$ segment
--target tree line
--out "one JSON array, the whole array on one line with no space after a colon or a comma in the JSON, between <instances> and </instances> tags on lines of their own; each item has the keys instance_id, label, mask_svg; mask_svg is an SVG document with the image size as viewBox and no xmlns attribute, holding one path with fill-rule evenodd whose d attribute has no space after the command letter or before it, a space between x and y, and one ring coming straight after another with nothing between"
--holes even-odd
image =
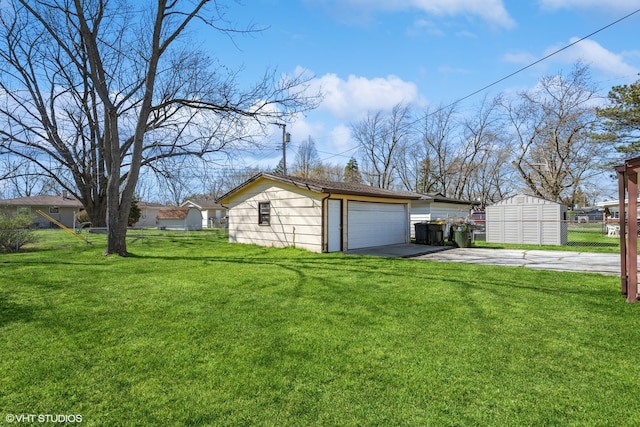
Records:
<instances>
[{"instance_id":1,"label":"tree line","mask_svg":"<svg viewBox=\"0 0 640 427\"><path fill-rule=\"evenodd\" d=\"M357 180L376 187L427 193L438 193L448 197L476 202L481 208L518 192L523 192L564 204L571 208L588 205L602 196L610 177L612 165L626 157L639 154L640 104L640 83L613 87L604 103L591 79L588 66L577 62L567 75L561 73L541 78L534 88L508 97L502 94L491 98L485 97L476 105L463 111L455 104L418 111L408 104L397 104L389 111L375 111L351 125L352 139L358 143L358 152L347 164L340 179ZM310 177L327 178L326 169L316 157L313 140L300 146L291 174ZM353 177L354 164L358 177Z\"/></svg>"}]
</instances>

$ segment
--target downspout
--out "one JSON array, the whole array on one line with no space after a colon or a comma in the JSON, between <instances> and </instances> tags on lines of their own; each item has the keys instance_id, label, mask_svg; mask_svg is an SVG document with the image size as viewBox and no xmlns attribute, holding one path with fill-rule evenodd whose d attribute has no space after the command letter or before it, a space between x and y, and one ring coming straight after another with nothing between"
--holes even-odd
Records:
<instances>
[{"instance_id":1,"label":"downspout","mask_svg":"<svg viewBox=\"0 0 640 427\"><path fill-rule=\"evenodd\" d=\"M227 233L227 242L229 239L229 215L225 215L227 216L227 223L225 229L226 227ZM229 208L223 204L219 204L228 212L229 212Z\"/></svg>"},{"instance_id":2,"label":"downspout","mask_svg":"<svg viewBox=\"0 0 640 427\"><path fill-rule=\"evenodd\" d=\"M325 213L326 209L328 209L328 206L325 207L325 201L333 195L329 192L326 197L321 199L321 222L322 226L321 233L321 244L322 252L328 252L328 238L325 238L325 236L328 232L327 223L326 225L327 216Z\"/></svg>"}]
</instances>

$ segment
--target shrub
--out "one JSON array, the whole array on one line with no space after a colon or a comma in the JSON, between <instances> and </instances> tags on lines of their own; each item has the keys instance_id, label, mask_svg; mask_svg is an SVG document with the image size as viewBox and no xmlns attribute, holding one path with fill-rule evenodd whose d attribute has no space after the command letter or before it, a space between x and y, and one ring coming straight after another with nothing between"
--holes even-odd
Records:
<instances>
[{"instance_id":1,"label":"shrub","mask_svg":"<svg viewBox=\"0 0 640 427\"><path fill-rule=\"evenodd\" d=\"M11 216L0 215L0 250L7 252L20 250L24 245L36 242L37 238L32 229L30 228L34 221L34 217L27 214L20 214Z\"/></svg>"},{"instance_id":2,"label":"shrub","mask_svg":"<svg viewBox=\"0 0 640 427\"><path fill-rule=\"evenodd\" d=\"M76 221L79 223L86 223L90 222L90 219L88 214L86 210L82 210L76 214Z\"/></svg>"}]
</instances>

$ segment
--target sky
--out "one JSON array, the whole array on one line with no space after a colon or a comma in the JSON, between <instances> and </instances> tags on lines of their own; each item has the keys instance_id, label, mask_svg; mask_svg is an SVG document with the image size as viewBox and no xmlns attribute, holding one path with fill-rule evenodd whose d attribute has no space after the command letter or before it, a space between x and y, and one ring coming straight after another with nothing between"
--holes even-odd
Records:
<instances>
[{"instance_id":1,"label":"sky","mask_svg":"<svg viewBox=\"0 0 640 427\"><path fill-rule=\"evenodd\" d=\"M286 125L291 138L286 157L293 160L298 144L312 137L322 161L344 165L354 153L356 145L350 136L350 125L372 112L389 110L397 103L408 103L421 110L447 105L464 98L460 105L468 109L480 103L483 97L533 88L542 76L569 73L578 60L589 65L593 81L605 97L611 86L631 83L640 79L640 12L611 24L640 9L640 0L509 0L244 0L240 3L227 2L226 18L239 26L254 25L265 30L249 35L237 35L232 40L219 34L205 35L207 49L226 66L243 68L241 80L247 83L258 80L267 68L276 68L279 73L292 74L303 70L313 76L310 89L322 91L323 99L319 107ZM247 156L242 163L246 166L276 165L281 157L281 130L275 126L273 133L265 139L267 149ZM506 79L511 74L601 29L598 33Z\"/></svg>"}]
</instances>

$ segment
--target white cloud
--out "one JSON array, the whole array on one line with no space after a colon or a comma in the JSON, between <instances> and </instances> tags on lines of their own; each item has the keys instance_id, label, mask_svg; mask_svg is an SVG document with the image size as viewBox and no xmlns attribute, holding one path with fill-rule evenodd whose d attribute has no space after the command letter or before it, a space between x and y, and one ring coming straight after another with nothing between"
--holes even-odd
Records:
<instances>
[{"instance_id":1,"label":"white cloud","mask_svg":"<svg viewBox=\"0 0 640 427\"><path fill-rule=\"evenodd\" d=\"M538 59L532 53L524 51L513 51L503 55L502 59L506 62L524 65L527 65L532 63Z\"/></svg>"},{"instance_id":2,"label":"white cloud","mask_svg":"<svg viewBox=\"0 0 640 427\"><path fill-rule=\"evenodd\" d=\"M421 102L417 86L411 82L407 82L396 76L392 75L382 78L375 78L369 79L365 77L351 75L345 80L332 73L330 73L316 79L313 85L324 94L324 99L319 108L327 111L340 120L355 120L361 118L369 111L388 110L400 103L416 104Z\"/></svg>"},{"instance_id":3,"label":"white cloud","mask_svg":"<svg viewBox=\"0 0 640 427\"><path fill-rule=\"evenodd\" d=\"M366 15L380 11L396 11L419 10L435 16L447 16L466 15L477 16L489 23L503 27L509 28L513 27L515 23L506 10L502 0L340 0L338 1L325 1L326 6L341 8L348 6L362 14Z\"/></svg>"},{"instance_id":4,"label":"white cloud","mask_svg":"<svg viewBox=\"0 0 640 427\"><path fill-rule=\"evenodd\" d=\"M604 4L602 0L540 0L540 5L542 8L555 10L558 9L580 8L584 9L593 8L601 9ZM606 8L609 10L613 9L620 10L629 10L634 9L640 6L638 0L606 0Z\"/></svg>"},{"instance_id":5,"label":"white cloud","mask_svg":"<svg viewBox=\"0 0 640 427\"><path fill-rule=\"evenodd\" d=\"M310 136L315 142L321 158L333 163L345 163L354 152L349 150L355 146L351 136L350 124L365 117L370 112L390 110L399 103L411 104L419 108L425 107L426 101L419 95L417 85L403 80L397 76L391 75L386 77L370 78L352 75L344 79L335 74L331 73L311 79L309 92L320 91L324 97L318 108L303 115L298 115L287 129L292 133L292 143L296 145ZM298 68L297 74L303 69Z\"/></svg>"},{"instance_id":6,"label":"white cloud","mask_svg":"<svg viewBox=\"0 0 640 427\"><path fill-rule=\"evenodd\" d=\"M610 77L625 77L637 75L640 70L638 68L628 64L625 60L625 56L611 52L595 41L589 40L583 40L570 48L558 54L557 57L567 63L573 63L581 61L589 65L591 69ZM550 47L546 54L555 51L561 47ZM574 43L579 39L575 37L568 43ZM635 55L639 54L636 51Z\"/></svg>"},{"instance_id":7,"label":"white cloud","mask_svg":"<svg viewBox=\"0 0 640 427\"><path fill-rule=\"evenodd\" d=\"M398 4L406 7L413 7L438 16L457 15L475 15L490 23L504 27L510 28L515 25L514 21L509 15L503 4L502 0L404 0L388 1L382 0L383 2L391 4Z\"/></svg>"}]
</instances>

